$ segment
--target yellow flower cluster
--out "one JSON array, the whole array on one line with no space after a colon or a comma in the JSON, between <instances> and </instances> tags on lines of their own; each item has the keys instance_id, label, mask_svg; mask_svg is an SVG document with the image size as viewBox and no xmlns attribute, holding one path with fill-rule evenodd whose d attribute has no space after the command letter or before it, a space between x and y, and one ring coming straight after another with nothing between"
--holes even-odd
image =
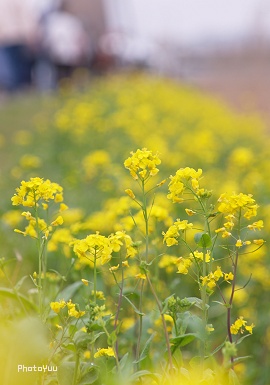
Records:
<instances>
[{"instance_id":1,"label":"yellow flower cluster","mask_svg":"<svg viewBox=\"0 0 270 385\"><path fill-rule=\"evenodd\" d=\"M134 244L130 236L128 235L123 231L117 231L113 234L109 235L109 237L108 238L111 244L112 248L114 252L119 252L122 246L123 247L124 246L126 250L126 258L132 258L136 255L137 251L137 250L134 246Z\"/></svg>"},{"instance_id":2,"label":"yellow flower cluster","mask_svg":"<svg viewBox=\"0 0 270 385\"><path fill-rule=\"evenodd\" d=\"M38 204L39 200L43 200L46 202L53 200L59 203L63 201L63 188L58 184L52 182L48 179L44 181L43 178L35 177L30 179L28 182L24 181L21 182L21 186L18 188L16 188L16 194L11 198L12 204L16 206L18 205L22 205L26 207L33 207Z\"/></svg>"},{"instance_id":3,"label":"yellow flower cluster","mask_svg":"<svg viewBox=\"0 0 270 385\"><path fill-rule=\"evenodd\" d=\"M85 313L85 311L81 311L77 310L77 305L75 304L70 300L67 302L63 300L59 300L58 302L51 302L50 305L51 309L57 314L59 314L60 310L66 307L67 307L68 311L68 316L71 317L78 318L82 317Z\"/></svg>"},{"instance_id":4,"label":"yellow flower cluster","mask_svg":"<svg viewBox=\"0 0 270 385\"><path fill-rule=\"evenodd\" d=\"M98 349L96 353L94 354L94 358L97 358L105 356L106 357L115 357L115 354L112 348L113 347L109 347L107 348L102 348Z\"/></svg>"},{"instance_id":5,"label":"yellow flower cluster","mask_svg":"<svg viewBox=\"0 0 270 385\"><path fill-rule=\"evenodd\" d=\"M258 206L253 198L251 194L245 194L241 193L237 194L232 194L224 193L219 197L218 202L220 203L218 207L219 212L227 214L231 214L231 219L233 219L233 215L241 209L244 213L244 217L248 220L257 215Z\"/></svg>"},{"instance_id":6,"label":"yellow flower cluster","mask_svg":"<svg viewBox=\"0 0 270 385\"><path fill-rule=\"evenodd\" d=\"M125 168L129 170L131 175L135 180L138 179L145 180L152 176L156 175L159 171L156 166L160 164L161 160L159 159L158 154L153 155L151 150L150 151L145 148L139 149L135 152L131 152L131 157L127 158L124 163Z\"/></svg>"},{"instance_id":7,"label":"yellow flower cluster","mask_svg":"<svg viewBox=\"0 0 270 385\"><path fill-rule=\"evenodd\" d=\"M181 233L193 227L193 224L188 222L187 220L183 220L177 219L172 226L170 226L166 233L164 232L162 233L164 238L162 242L165 242L168 247L179 244L177 239L180 237Z\"/></svg>"},{"instance_id":8,"label":"yellow flower cluster","mask_svg":"<svg viewBox=\"0 0 270 385\"><path fill-rule=\"evenodd\" d=\"M80 260L81 263L86 264L93 266L94 261L100 260L102 265L110 261L112 256L113 248L111 243L109 239L104 236L99 234L97 231L96 234L89 234L86 238L72 242L73 250Z\"/></svg>"},{"instance_id":9,"label":"yellow flower cluster","mask_svg":"<svg viewBox=\"0 0 270 385\"><path fill-rule=\"evenodd\" d=\"M170 199L174 202L172 203L181 202L184 200L182 196L184 192L187 188L188 186L188 182L191 182L190 183L189 187L196 191L200 190L199 189L199 180L202 174L202 169L198 169L197 172L195 169L188 167L184 168L182 168L178 170L174 176L170 176L169 190L169 194L167 195L168 199Z\"/></svg>"},{"instance_id":10,"label":"yellow flower cluster","mask_svg":"<svg viewBox=\"0 0 270 385\"><path fill-rule=\"evenodd\" d=\"M249 332L251 335L253 332L253 328L256 326L252 323L251 325L247 325L247 321L241 316L235 321L235 323L231 325L230 330L232 334L238 334L240 331L241 335L244 331L245 330Z\"/></svg>"},{"instance_id":11,"label":"yellow flower cluster","mask_svg":"<svg viewBox=\"0 0 270 385\"><path fill-rule=\"evenodd\" d=\"M177 269L178 269L177 273L186 275L187 273L188 275L188 270L189 268L192 264L192 259L190 258L186 258L180 257L177 262Z\"/></svg>"},{"instance_id":12,"label":"yellow flower cluster","mask_svg":"<svg viewBox=\"0 0 270 385\"><path fill-rule=\"evenodd\" d=\"M220 266L217 266L216 270L214 272L210 272L207 276L201 277L202 285L205 286L207 285L208 288L212 290L216 285L220 278L225 278L223 279L227 282L234 280L234 276L232 272L228 273L223 273Z\"/></svg>"},{"instance_id":13,"label":"yellow flower cluster","mask_svg":"<svg viewBox=\"0 0 270 385\"><path fill-rule=\"evenodd\" d=\"M93 266L94 260L101 262L101 265L103 265L111 260L112 254L114 252L119 252L122 247L124 247L126 254L125 258L132 258L136 255L137 251L133 244L131 237L122 231L117 231L117 232L106 237L96 232L96 234L92 234L88 235L85 239L77 240L70 243L73 245L73 250L80 260L81 263L86 264Z\"/></svg>"}]
</instances>

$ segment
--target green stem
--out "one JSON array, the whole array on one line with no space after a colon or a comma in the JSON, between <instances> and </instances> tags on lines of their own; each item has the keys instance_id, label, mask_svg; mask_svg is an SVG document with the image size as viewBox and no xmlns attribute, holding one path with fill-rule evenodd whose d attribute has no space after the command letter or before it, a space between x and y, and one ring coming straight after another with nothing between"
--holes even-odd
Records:
<instances>
[{"instance_id":1,"label":"green stem","mask_svg":"<svg viewBox=\"0 0 270 385\"><path fill-rule=\"evenodd\" d=\"M140 313L139 318L139 326L137 339L136 352L135 357L137 362L139 360L140 352L140 348L142 333L142 316ZM140 294L139 311L141 314L142 312L142 301L144 285L144 280L142 280ZM139 362L137 365L137 369L139 370L139 364L140 366Z\"/></svg>"},{"instance_id":2,"label":"green stem","mask_svg":"<svg viewBox=\"0 0 270 385\"><path fill-rule=\"evenodd\" d=\"M146 275L148 284L154 297L161 316L162 322L165 338L167 350L168 351L169 365L171 371L173 370L172 353L171 351L169 337L166 323L164 315L162 311L162 307L159 300L154 288L148 275L147 273Z\"/></svg>"},{"instance_id":3,"label":"green stem","mask_svg":"<svg viewBox=\"0 0 270 385\"><path fill-rule=\"evenodd\" d=\"M78 352L76 352L76 356L75 365L73 378L72 385L76 385L77 381L78 371L80 359L80 356Z\"/></svg>"},{"instance_id":4,"label":"green stem","mask_svg":"<svg viewBox=\"0 0 270 385\"><path fill-rule=\"evenodd\" d=\"M96 251L95 249L94 262L94 281L93 285L94 285L93 289L94 293L94 302L96 305L96 301L97 293L96 295L97 289L97 272L96 257Z\"/></svg>"}]
</instances>

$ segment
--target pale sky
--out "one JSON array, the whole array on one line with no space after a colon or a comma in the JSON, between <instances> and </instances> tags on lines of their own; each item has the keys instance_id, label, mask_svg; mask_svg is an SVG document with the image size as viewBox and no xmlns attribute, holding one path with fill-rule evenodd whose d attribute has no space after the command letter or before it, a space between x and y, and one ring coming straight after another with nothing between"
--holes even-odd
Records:
<instances>
[{"instance_id":1,"label":"pale sky","mask_svg":"<svg viewBox=\"0 0 270 385\"><path fill-rule=\"evenodd\" d=\"M118 30L146 38L174 40L183 43L198 43L201 41L213 41L223 39L231 39L244 35L248 30L253 29L257 26L270 32L270 0L104 0L108 7L108 14L112 29Z\"/></svg>"}]
</instances>

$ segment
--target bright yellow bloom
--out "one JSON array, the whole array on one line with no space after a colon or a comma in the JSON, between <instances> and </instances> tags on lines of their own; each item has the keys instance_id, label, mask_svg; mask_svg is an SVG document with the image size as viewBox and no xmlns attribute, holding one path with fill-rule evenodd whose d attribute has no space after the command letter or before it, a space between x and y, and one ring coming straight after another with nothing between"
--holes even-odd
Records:
<instances>
[{"instance_id":1,"label":"bright yellow bloom","mask_svg":"<svg viewBox=\"0 0 270 385\"><path fill-rule=\"evenodd\" d=\"M60 310L66 306L66 302L63 300L62 300L58 302L51 302L50 305L51 309L56 313L58 314L60 311Z\"/></svg>"},{"instance_id":2,"label":"bright yellow bloom","mask_svg":"<svg viewBox=\"0 0 270 385\"><path fill-rule=\"evenodd\" d=\"M202 170L200 169L196 170L192 168L186 167L187 168L182 168L178 170L174 176L170 176L169 190L169 194L167 195L168 199L170 199L174 202L172 203L181 202L183 201L182 193L183 194L186 188L187 181L191 181L192 188L195 190L199 190L199 182L198 182L202 174Z\"/></svg>"},{"instance_id":3,"label":"bright yellow bloom","mask_svg":"<svg viewBox=\"0 0 270 385\"><path fill-rule=\"evenodd\" d=\"M186 275L187 273L188 275L188 268L191 266L192 262L189 258L184 258L180 257L177 262L177 269L178 269L177 273Z\"/></svg>"},{"instance_id":4,"label":"bright yellow bloom","mask_svg":"<svg viewBox=\"0 0 270 385\"><path fill-rule=\"evenodd\" d=\"M110 261L112 252L113 252L113 248L110 241L107 237L103 236L97 232L94 234L88 235L85 239L77 240L73 241L73 249L75 253L78 257L82 263L92 265L95 259L100 261L102 265Z\"/></svg>"},{"instance_id":5,"label":"bright yellow bloom","mask_svg":"<svg viewBox=\"0 0 270 385\"><path fill-rule=\"evenodd\" d=\"M256 326L252 323L251 325L247 325L247 321L241 316L235 321L235 323L231 325L230 329L232 334L238 334L239 332L242 333L244 332L244 330L248 331L251 335L253 331L253 328Z\"/></svg>"},{"instance_id":6,"label":"bright yellow bloom","mask_svg":"<svg viewBox=\"0 0 270 385\"><path fill-rule=\"evenodd\" d=\"M252 217L257 215L257 211L258 205L256 204L254 199L253 199L251 194L245 194L241 193L239 194L235 194L235 193L231 195L227 193L223 193L219 198L218 200L219 204L218 209L221 213L234 215L235 213L241 209L245 210L244 211L244 217L249 220Z\"/></svg>"},{"instance_id":7,"label":"bright yellow bloom","mask_svg":"<svg viewBox=\"0 0 270 385\"><path fill-rule=\"evenodd\" d=\"M139 178L143 180L147 179L150 176L156 175L159 171L156 166L160 164L161 160L159 159L158 154L153 155L151 150L150 151L145 148L141 149L143 150L138 149L135 153L131 151L131 157L127 158L124 163L125 168L129 169L131 176L135 179Z\"/></svg>"},{"instance_id":8,"label":"bright yellow bloom","mask_svg":"<svg viewBox=\"0 0 270 385\"><path fill-rule=\"evenodd\" d=\"M119 268L119 263L118 265L110 267L109 270L111 272L117 271Z\"/></svg>"},{"instance_id":9,"label":"bright yellow bloom","mask_svg":"<svg viewBox=\"0 0 270 385\"><path fill-rule=\"evenodd\" d=\"M135 195L131 189L126 189L125 191L127 195L131 197L133 199L135 199Z\"/></svg>"},{"instance_id":10,"label":"bright yellow bloom","mask_svg":"<svg viewBox=\"0 0 270 385\"><path fill-rule=\"evenodd\" d=\"M265 242L265 240L261 239L257 239L253 240L253 243L260 246L264 244Z\"/></svg>"},{"instance_id":11,"label":"bright yellow bloom","mask_svg":"<svg viewBox=\"0 0 270 385\"><path fill-rule=\"evenodd\" d=\"M135 275L136 280L137 279L141 279L146 280L146 275L141 273L139 273Z\"/></svg>"},{"instance_id":12,"label":"bright yellow bloom","mask_svg":"<svg viewBox=\"0 0 270 385\"><path fill-rule=\"evenodd\" d=\"M235 245L235 246L239 248L243 246L243 243L241 239L238 239Z\"/></svg>"},{"instance_id":13,"label":"bright yellow bloom","mask_svg":"<svg viewBox=\"0 0 270 385\"><path fill-rule=\"evenodd\" d=\"M231 271L230 273L225 273L224 276L225 281L229 281L234 279L234 275Z\"/></svg>"},{"instance_id":14,"label":"bright yellow bloom","mask_svg":"<svg viewBox=\"0 0 270 385\"><path fill-rule=\"evenodd\" d=\"M166 245L169 247L173 245L178 244L177 240L184 231L188 230L193 228L193 224L188 222L187 220L183 220L177 219L172 226L170 226L166 233L164 232L162 233L164 237L163 242L163 243L166 242Z\"/></svg>"},{"instance_id":15,"label":"bright yellow bloom","mask_svg":"<svg viewBox=\"0 0 270 385\"><path fill-rule=\"evenodd\" d=\"M197 213L191 209L187 209L186 207L185 212L186 212L188 216L192 216Z\"/></svg>"},{"instance_id":16,"label":"bright yellow bloom","mask_svg":"<svg viewBox=\"0 0 270 385\"><path fill-rule=\"evenodd\" d=\"M252 324L248 326L247 324L245 327L245 329L251 334L253 334L253 329L255 326L253 323Z\"/></svg>"},{"instance_id":17,"label":"bright yellow bloom","mask_svg":"<svg viewBox=\"0 0 270 385\"><path fill-rule=\"evenodd\" d=\"M82 283L86 286L90 285L89 284L89 281L84 279L81 279Z\"/></svg>"},{"instance_id":18,"label":"bright yellow bloom","mask_svg":"<svg viewBox=\"0 0 270 385\"><path fill-rule=\"evenodd\" d=\"M30 179L28 182L22 181L20 187L16 189L16 193L11 199L13 205L22 205L26 207L32 207L36 205L41 199L47 202L50 200L55 200L59 202L63 200L63 188L59 185L50 181L48 179L44 181L43 178L35 177Z\"/></svg>"},{"instance_id":19,"label":"bright yellow bloom","mask_svg":"<svg viewBox=\"0 0 270 385\"><path fill-rule=\"evenodd\" d=\"M83 354L84 358L86 359L90 359L91 357L91 352L88 350L86 350Z\"/></svg>"},{"instance_id":20,"label":"bright yellow bloom","mask_svg":"<svg viewBox=\"0 0 270 385\"><path fill-rule=\"evenodd\" d=\"M260 221L255 222L252 224L247 226L248 228L248 229L256 231L254 230L261 230L264 226L264 224L262 220L258 220Z\"/></svg>"},{"instance_id":21,"label":"bright yellow bloom","mask_svg":"<svg viewBox=\"0 0 270 385\"><path fill-rule=\"evenodd\" d=\"M64 221L62 216L58 216L51 224L53 226L57 226L62 225Z\"/></svg>"},{"instance_id":22,"label":"bright yellow bloom","mask_svg":"<svg viewBox=\"0 0 270 385\"><path fill-rule=\"evenodd\" d=\"M114 351L113 351L112 347L107 347L109 348L104 348L98 349L98 351L94 354L94 358L98 358L103 356L108 357L115 357Z\"/></svg>"},{"instance_id":23,"label":"bright yellow bloom","mask_svg":"<svg viewBox=\"0 0 270 385\"><path fill-rule=\"evenodd\" d=\"M103 291L98 291L94 292L94 290L92 290L91 294L93 297L95 293L97 299L101 300L105 300L105 297Z\"/></svg>"},{"instance_id":24,"label":"bright yellow bloom","mask_svg":"<svg viewBox=\"0 0 270 385\"><path fill-rule=\"evenodd\" d=\"M202 261L204 260L204 256L203 252L200 252L197 250L192 253L190 253L190 257L194 256L197 260L198 259ZM205 262L210 262L211 258L210 254L210 250L207 250L207 251L205 255Z\"/></svg>"}]
</instances>

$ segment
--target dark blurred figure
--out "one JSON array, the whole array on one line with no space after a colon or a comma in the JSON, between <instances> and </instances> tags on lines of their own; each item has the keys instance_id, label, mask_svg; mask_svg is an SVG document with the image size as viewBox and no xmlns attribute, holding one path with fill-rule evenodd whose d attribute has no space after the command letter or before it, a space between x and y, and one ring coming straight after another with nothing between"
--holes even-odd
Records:
<instances>
[{"instance_id":1,"label":"dark blurred figure","mask_svg":"<svg viewBox=\"0 0 270 385\"><path fill-rule=\"evenodd\" d=\"M70 77L75 69L84 66L88 66L91 48L90 43L90 39L84 28L81 20L67 11L64 1L58 1L58 6L47 10L40 20L40 53L36 68L36 81L38 88L43 90L55 88L55 87L61 79ZM48 75L50 73L50 79Z\"/></svg>"},{"instance_id":2,"label":"dark blurred figure","mask_svg":"<svg viewBox=\"0 0 270 385\"><path fill-rule=\"evenodd\" d=\"M14 91L31 85L31 78L34 61L34 53L36 49L37 41L37 35L38 27L36 13L34 9L32 0L0 0L0 87L8 91Z\"/></svg>"}]
</instances>

